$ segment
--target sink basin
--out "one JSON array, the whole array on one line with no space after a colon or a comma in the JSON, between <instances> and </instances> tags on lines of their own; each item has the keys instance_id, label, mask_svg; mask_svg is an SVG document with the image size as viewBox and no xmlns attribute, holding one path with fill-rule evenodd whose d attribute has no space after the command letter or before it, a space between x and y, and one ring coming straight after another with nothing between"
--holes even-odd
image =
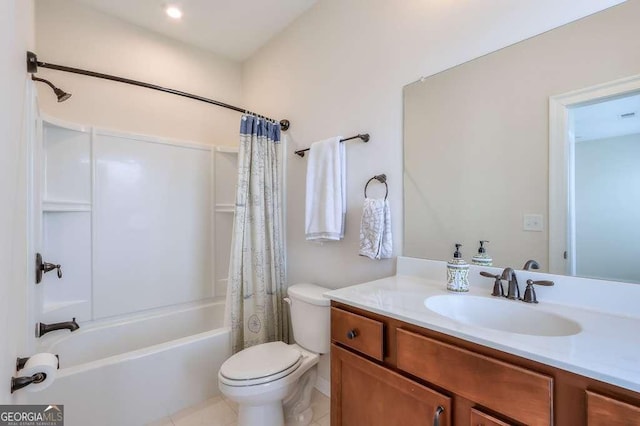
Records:
<instances>
[{"instance_id":1,"label":"sink basin","mask_svg":"<svg viewBox=\"0 0 640 426\"><path fill-rule=\"evenodd\" d=\"M527 305L521 302L504 299L497 299L459 294L433 296L425 299L424 304L428 309L436 313L462 323L506 332L529 335L542 336L569 336L581 332L581 327L577 322L555 314L539 310L532 306Z\"/></svg>"}]
</instances>

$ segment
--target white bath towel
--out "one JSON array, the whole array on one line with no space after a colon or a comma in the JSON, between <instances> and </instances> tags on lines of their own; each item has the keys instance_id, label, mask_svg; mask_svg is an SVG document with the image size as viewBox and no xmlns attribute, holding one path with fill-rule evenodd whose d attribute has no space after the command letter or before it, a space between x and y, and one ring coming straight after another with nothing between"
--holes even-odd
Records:
<instances>
[{"instance_id":1,"label":"white bath towel","mask_svg":"<svg viewBox=\"0 0 640 426\"><path fill-rule=\"evenodd\" d=\"M391 258L392 254L392 235L391 228L390 207L388 201L383 199L375 199L365 198L360 230L360 249L359 254L373 259Z\"/></svg>"},{"instance_id":2,"label":"white bath towel","mask_svg":"<svg viewBox=\"0 0 640 426\"><path fill-rule=\"evenodd\" d=\"M338 136L311 144L307 168L306 187L306 204L305 229L306 239L312 241L330 241L341 240L344 236L344 229L346 209L346 175L345 146L339 141L343 138Z\"/></svg>"}]
</instances>

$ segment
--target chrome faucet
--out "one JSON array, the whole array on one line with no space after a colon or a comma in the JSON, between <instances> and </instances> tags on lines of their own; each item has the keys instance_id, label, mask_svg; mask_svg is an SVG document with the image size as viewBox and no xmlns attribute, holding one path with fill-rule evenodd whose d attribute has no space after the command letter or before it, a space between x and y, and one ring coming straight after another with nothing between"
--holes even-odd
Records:
<instances>
[{"instance_id":1,"label":"chrome faucet","mask_svg":"<svg viewBox=\"0 0 640 426\"><path fill-rule=\"evenodd\" d=\"M51 324L39 323L36 328L36 337L42 337L43 335L52 331L67 329L72 332L80 328L76 321L75 316L71 321L55 323Z\"/></svg>"},{"instance_id":2,"label":"chrome faucet","mask_svg":"<svg viewBox=\"0 0 640 426\"><path fill-rule=\"evenodd\" d=\"M513 300L520 299L520 291L515 272L512 268L509 267L503 270L501 277L502 280L508 280L508 286L507 293L506 297Z\"/></svg>"}]
</instances>

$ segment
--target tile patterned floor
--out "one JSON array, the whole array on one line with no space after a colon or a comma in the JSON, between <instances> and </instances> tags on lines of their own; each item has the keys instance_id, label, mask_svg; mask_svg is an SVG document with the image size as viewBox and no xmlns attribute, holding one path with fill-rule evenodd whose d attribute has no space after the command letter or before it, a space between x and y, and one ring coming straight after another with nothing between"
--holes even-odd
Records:
<instances>
[{"instance_id":1,"label":"tile patterned floor","mask_svg":"<svg viewBox=\"0 0 640 426\"><path fill-rule=\"evenodd\" d=\"M237 405L221 396L217 396L208 400L185 409L170 416L150 424L147 426L235 426L237 421ZM330 399L315 389L312 398L313 419L310 426L330 426Z\"/></svg>"}]
</instances>

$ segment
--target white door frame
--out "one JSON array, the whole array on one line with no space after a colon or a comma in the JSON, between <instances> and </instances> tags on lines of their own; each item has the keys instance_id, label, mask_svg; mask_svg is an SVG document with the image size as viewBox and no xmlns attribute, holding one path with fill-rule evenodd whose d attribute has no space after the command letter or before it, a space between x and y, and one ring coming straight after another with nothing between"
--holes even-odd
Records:
<instances>
[{"instance_id":1,"label":"white door frame","mask_svg":"<svg viewBox=\"0 0 640 426\"><path fill-rule=\"evenodd\" d=\"M574 140L570 108L640 91L640 74L629 77L550 97L549 102L549 273L575 275L575 228L573 195L569 188L573 187L574 167ZM563 256L567 252L567 259Z\"/></svg>"}]
</instances>

